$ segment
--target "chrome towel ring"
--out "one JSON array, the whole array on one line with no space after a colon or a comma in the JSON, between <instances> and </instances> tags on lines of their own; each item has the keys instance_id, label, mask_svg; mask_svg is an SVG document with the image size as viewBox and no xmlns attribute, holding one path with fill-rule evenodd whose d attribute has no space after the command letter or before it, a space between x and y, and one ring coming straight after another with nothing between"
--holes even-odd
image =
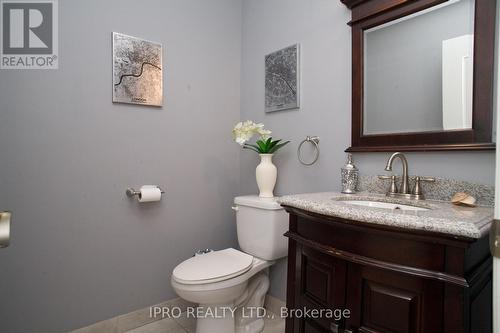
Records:
<instances>
[{"instance_id":1,"label":"chrome towel ring","mask_svg":"<svg viewBox=\"0 0 500 333\"><path fill-rule=\"evenodd\" d=\"M318 160L320 152L319 144L320 138L317 136L306 136L306 137L299 145L297 149L297 155L299 160L301 164L308 166L312 165ZM309 142L313 144L315 148L315 155L314 159L310 162L304 162L301 156L301 149L304 143L307 143L305 142Z\"/></svg>"}]
</instances>

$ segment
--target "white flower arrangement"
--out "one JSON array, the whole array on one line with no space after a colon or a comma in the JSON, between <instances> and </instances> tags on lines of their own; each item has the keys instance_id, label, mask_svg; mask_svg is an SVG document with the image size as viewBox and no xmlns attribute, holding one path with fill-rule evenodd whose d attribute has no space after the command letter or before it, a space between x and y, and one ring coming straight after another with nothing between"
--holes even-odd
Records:
<instances>
[{"instance_id":1,"label":"white flower arrangement","mask_svg":"<svg viewBox=\"0 0 500 333\"><path fill-rule=\"evenodd\" d=\"M269 130L264 129L264 124L260 123L256 123L252 121L248 120L246 121L237 123L234 127L232 131L233 138L235 142L236 142L245 149L249 149L255 151L260 154L272 154L285 145L290 141L280 142L283 140L272 140L272 136L269 136L273 133ZM256 144L250 144L246 143L255 135L257 135L261 138L256 141Z\"/></svg>"},{"instance_id":2,"label":"white flower arrangement","mask_svg":"<svg viewBox=\"0 0 500 333\"><path fill-rule=\"evenodd\" d=\"M252 121L248 120L246 121L237 123L233 129L232 134L233 132L233 138L236 142L242 146L248 141L255 135L260 135L264 139L268 138L272 132L264 129L264 124L260 123L255 123Z\"/></svg>"}]
</instances>

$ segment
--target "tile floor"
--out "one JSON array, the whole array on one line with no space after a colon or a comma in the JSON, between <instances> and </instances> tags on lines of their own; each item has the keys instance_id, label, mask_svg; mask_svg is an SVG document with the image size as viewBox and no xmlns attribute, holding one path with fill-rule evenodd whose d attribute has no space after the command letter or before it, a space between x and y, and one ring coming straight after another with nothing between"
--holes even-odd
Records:
<instances>
[{"instance_id":1,"label":"tile floor","mask_svg":"<svg viewBox=\"0 0 500 333\"><path fill-rule=\"evenodd\" d=\"M127 331L127 333L195 333L195 318L187 318L184 313L183 317L176 319L171 319L171 318L159 320L134 329ZM263 333L285 333L285 321L275 315L273 319L270 318L265 320L265 328ZM269 318L274 316L268 311Z\"/></svg>"}]
</instances>

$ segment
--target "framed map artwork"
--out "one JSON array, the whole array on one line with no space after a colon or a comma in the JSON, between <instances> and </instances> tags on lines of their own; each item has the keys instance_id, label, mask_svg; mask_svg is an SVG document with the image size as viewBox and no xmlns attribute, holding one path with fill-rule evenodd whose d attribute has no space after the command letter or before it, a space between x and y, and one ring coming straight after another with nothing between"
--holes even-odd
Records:
<instances>
[{"instance_id":1,"label":"framed map artwork","mask_svg":"<svg viewBox=\"0 0 500 333\"><path fill-rule=\"evenodd\" d=\"M154 106L162 106L163 102L163 78L162 55L162 45L157 43L122 34L113 32L113 102L122 103L138 104Z\"/></svg>"},{"instance_id":2,"label":"framed map artwork","mask_svg":"<svg viewBox=\"0 0 500 333\"><path fill-rule=\"evenodd\" d=\"M270 112L298 108L300 107L300 87L299 54L300 48L299 44L295 44L272 53L265 56L265 111Z\"/></svg>"}]
</instances>

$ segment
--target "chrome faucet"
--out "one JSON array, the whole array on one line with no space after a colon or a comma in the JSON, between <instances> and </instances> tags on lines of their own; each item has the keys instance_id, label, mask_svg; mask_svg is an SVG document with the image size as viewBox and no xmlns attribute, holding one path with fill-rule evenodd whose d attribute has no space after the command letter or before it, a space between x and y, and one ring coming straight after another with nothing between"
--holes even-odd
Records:
<instances>
[{"instance_id":1,"label":"chrome faucet","mask_svg":"<svg viewBox=\"0 0 500 333\"><path fill-rule=\"evenodd\" d=\"M399 157L402 163L403 169L403 171L401 185L399 193L404 194L410 194L409 186L408 167L408 163L406 158L404 154L400 152L395 152L397 153L392 154L388 160L385 169L387 171L392 171L392 166L393 162L396 157Z\"/></svg>"}]
</instances>

